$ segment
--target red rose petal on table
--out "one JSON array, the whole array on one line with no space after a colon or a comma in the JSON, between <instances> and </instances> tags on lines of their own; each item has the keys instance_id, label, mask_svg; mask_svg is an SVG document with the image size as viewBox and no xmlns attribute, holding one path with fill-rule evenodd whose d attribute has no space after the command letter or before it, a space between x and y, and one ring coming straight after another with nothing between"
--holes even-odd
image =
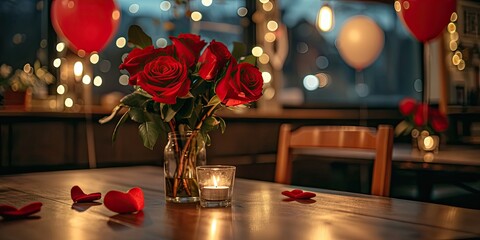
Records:
<instances>
[{"instance_id":1,"label":"red rose petal on table","mask_svg":"<svg viewBox=\"0 0 480 240\"><path fill-rule=\"evenodd\" d=\"M71 190L71 197L73 201L78 203L87 202L91 202L97 200L99 200L101 197L101 193L97 192L95 193L85 194L79 186L73 186Z\"/></svg>"},{"instance_id":2,"label":"red rose petal on table","mask_svg":"<svg viewBox=\"0 0 480 240\"><path fill-rule=\"evenodd\" d=\"M31 215L40 211L41 209L42 203L40 202L33 202L19 209L9 205L0 205L0 216L4 217L5 218L20 218L27 217Z\"/></svg>"},{"instance_id":3,"label":"red rose petal on table","mask_svg":"<svg viewBox=\"0 0 480 240\"><path fill-rule=\"evenodd\" d=\"M304 192L302 193L301 193L295 196L296 199L308 199L312 198L316 196L316 194L311 192Z\"/></svg>"},{"instance_id":4,"label":"red rose petal on table","mask_svg":"<svg viewBox=\"0 0 480 240\"><path fill-rule=\"evenodd\" d=\"M114 212L121 213L131 213L139 211L144 208L144 199L143 192L140 188L136 187L131 189L126 193L114 190L108 192L105 196L104 201L104 205L110 210Z\"/></svg>"},{"instance_id":5,"label":"red rose petal on table","mask_svg":"<svg viewBox=\"0 0 480 240\"><path fill-rule=\"evenodd\" d=\"M316 196L316 194L311 192L305 192L299 189L295 189L291 191L283 191L281 194L294 199L308 199L312 198Z\"/></svg>"}]
</instances>

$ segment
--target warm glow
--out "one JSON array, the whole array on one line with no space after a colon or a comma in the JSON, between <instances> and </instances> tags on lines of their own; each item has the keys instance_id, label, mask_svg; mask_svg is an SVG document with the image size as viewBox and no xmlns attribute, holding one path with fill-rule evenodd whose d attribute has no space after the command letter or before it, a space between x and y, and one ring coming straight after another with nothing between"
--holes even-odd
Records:
<instances>
[{"instance_id":1,"label":"warm glow","mask_svg":"<svg viewBox=\"0 0 480 240\"><path fill-rule=\"evenodd\" d=\"M77 54L78 56L83 58L86 54L86 53L83 49L79 49L81 50L78 50Z\"/></svg>"},{"instance_id":2,"label":"warm glow","mask_svg":"<svg viewBox=\"0 0 480 240\"><path fill-rule=\"evenodd\" d=\"M456 12L453 12L451 15L450 21L453 22L457 21L458 20L458 16Z\"/></svg>"},{"instance_id":3,"label":"warm glow","mask_svg":"<svg viewBox=\"0 0 480 240\"><path fill-rule=\"evenodd\" d=\"M316 76L318 80L318 87L321 88L322 88L328 85L329 81L329 75L328 75L324 73L320 73L316 75Z\"/></svg>"},{"instance_id":4,"label":"warm glow","mask_svg":"<svg viewBox=\"0 0 480 240\"><path fill-rule=\"evenodd\" d=\"M464 60L462 58L457 66L458 70L464 70L466 65Z\"/></svg>"},{"instance_id":5,"label":"warm glow","mask_svg":"<svg viewBox=\"0 0 480 240\"><path fill-rule=\"evenodd\" d=\"M270 60L268 55L264 53L258 58L260 59L258 59L260 63L264 64L268 64Z\"/></svg>"},{"instance_id":6,"label":"warm glow","mask_svg":"<svg viewBox=\"0 0 480 240\"><path fill-rule=\"evenodd\" d=\"M270 73L268 72L262 72L262 76L264 83L269 83L271 81L272 77Z\"/></svg>"},{"instance_id":7,"label":"warm glow","mask_svg":"<svg viewBox=\"0 0 480 240\"><path fill-rule=\"evenodd\" d=\"M191 13L191 19L194 21L200 21L202 18L202 14L200 13L201 12L195 11Z\"/></svg>"},{"instance_id":8,"label":"warm glow","mask_svg":"<svg viewBox=\"0 0 480 240\"><path fill-rule=\"evenodd\" d=\"M93 65L94 64L98 63L99 59L99 55L96 53L95 53L91 55L90 57L90 61Z\"/></svg>"},{"instance_id":9,"label":"warm glow","mask_svg":"<svg viewBox=\"0 0 480 240\"><path fill-rule=\"evenodd\" d=\"M269 100L273 99L273 98L275 95L275 89L273 87L270 87L266 88L263 94L262 98L266 99L264 100Z\"/></svg>"},{"instance_id":10,"label":"warm glow","mask_svg":"<svg viewBox=\"0 0 480 240\"><path fill-rule=\"evenodd\" d=\"M75 61L74 68L74 75L78 77L80 77L83 73L83 66L82 62L78 61L76 63Z\"/></svg>"},{"instance_id":11,"label":"warm glow","mask_svg":"<svg viewBox=\"0 0 480 240\"><path fill-rule=\"evenodd\" d=\"M31 73L33 69L32 68L30 64L28 63L24 65L23 70L23 71L27 73Z\"/></svg>"},{"instance_id":12,"label":"warm glow","mask_svg":"<svg viewBox=\"0 0 480 240\"><path fill-rule=\"evenodd\" d=\"M272 10L273 8L273 4L271 2L267 2L262 5L264 11L268 12Z\"/></svg>"},{"instance_id":13,"label":"warm glow","mask_svg":"<svg viewBox=\"0 0 480 240\"><path fill-rule=\"evenodd\" d=\"M214 187L218 187L219 177L217 176L212 176L213 184Z\"/></svg>"},{"instance_id":14,"label":"warm glow","mask_svg":"<svg viewBox=\"0 0 480 240\"><path fill-rule=\"evenodd\" d=\"M270 31L276 31L278 28L278 23L275 21L269 21L267 24L267 29Z\"/></svg>"},{"instance_id":15,"label":"warm glow","mask_svg":"<svg viewBox=\"0 0 480 240\"><path fill-rule=\"evenodd\" d=\"M396 12L400 12L401 10L401 3L399 1L395 1L394 4L394 8Z\"/></svg>"},{"instance_id":16,"label":"warm glow","mask_svg":"<svg viewBox=\"0 0 480 240\"><path fill-rule=\"evenodd\" d=\"M252 51L252 55L256 57L260 57L263 53L263 49L261 47L257 46L253 48L252 47L251 53Z\"/></svg>"},{"instance_id":17,"label":"warm glow","mask_svg":"<svg viewBox=\"0 0 480 240\"><path fill-rule=\"evenodd\" d=\"M276 36L275 34L271 32L267 32L264 37L265 41L270 42L274 42L276 40Z\"/></svg>"},{"instance_id":18,"label":"warm glow","mask_svg":"<svg viewBox=\"0 0 480 240\"><path fill-rule=\"evenodd\" d=\"M264 4L270 1L268 0L259 0L259 2Z\"/></svg>"},{"instance_id":19,"label":"warm glow","mask_svg":"<svg viewBox=\"0 0 480 240\"><path fill-rule=\"evenodd\" d=\"M331 30L333 26L334 19L333 12L332 8L328 5L325 5L320 8L320 9L317 16L317 27L322 31L326 32Z\"/></svg>"},{"instance_id":20,"label":"warm glow","mask_svg":"<svg viewBox=\"0 0 480 240\"><path fill-rule=\"evenodd\" d=\"M57 86L57 92L59 95L63 95L64 94L66 90L64 85L61 85Z\"/></svg>"},{"instance_id":21,"label":"warm glow","mask_svg":"<svg viewBox=\"0 0 480 240\"><path fill-rule=\"evenodd\" d=\"M62 52L65 48L65 43L61 42L59 42L56 46L57 53L58 52Z\"/></svg>"},{"instance_id":22,"label":"warm glow","mask_svg":"<svg viewBox=\"0 0 480 240\"><path fill-rule=\"evenodd\" d=\"M73 101L74 100L70 98L66 98L64 102L65 106L70 108L71 107L72 107L74 103Z\"/></svg>"},{"instance_id":23,"label":"warm glow","mask_svg":"<svg viewBox=\"0 0 480 240\"><path fill-rule=\"evenodd\" d=\"M425 149L423 150L433 150L434 146L435 146L435 142L433 138L430 136L428 136L424 138L424 141L423 139Z\"/></svg>"},{"instance_id":24,"label":"warm glow","mask_svg":"<svg viewBox=\"0 0 480 240\"><path fill-rule=\"evenodd\" d=\"M456 25L453 23L449 23L447 27L448 31L451 33L455 32L456 30Z\"/></svg>"},{"instance_id":25,"label":"warm glow","mask_svg":"<svg viewBox=\"0 0 480 240\"><path fill-rule=\"evenodd\" d=\"M459 55L455 54L455 56L454 54L452 58L452 62L454 65L458 65L460 63L461 57L460 59Z\"/></svg>"},{"instance_id":26,"label":"warm glow","mask_svg":"<svg viewBox=\"0 0 480 240\"><path fill-rule=\"evenodd\" d=\"M211 6L211 5L213 1L211 0L203 0L201 1L202 5L207 6L205 7Z\"/></svg>"},{"instance_id":27,"label":"warm glow","mask_svg":"<svg viewBox=\"0 0 480 240\"><path fill-rule=\"evenodd\" d=\"M90 84L91 82L91 77L88 75L84 75L82 79L82 82L86 85Z\"/></svg>"},{"instance_id":28,"label":"warm glow","mask_svg":"<svg viewBox=\"0 0 480 240\"><path fill-rule=\"evenodd\" d=\"M98 87L102 85L103 81L101 77L100 76L96 76L93 81L93 84Z\"/></svg>"},{"instance_id":29,"label":"warm glow","mask_svg":"<svg viewBox=\"0 0 480 240\"><path fill-rule=\"evenodd\" d=\"M59 68L61 65L61 59L60 58L56 58L53 62L53 66L56 68Z\"/></svg>"},{"instance_id":30,"label":"warm glow","mask_svg":"<svg viewBox=\"0 0 480 240\"><path fill-rule=\"evenodd\" d=\"M409 9L410 5L409 1L404 1L403 3L403 7L405 10Z\"/></svg>"},{"instance_id":31,"label":"warm glow","mask_svg":"<svg viewBox=\"0 0 480 240\"><path fill-rule=\"evenodd\" d=\"M457 50L458 46L457 42L452 40L451 42L450 40L449 46L451 51L453 51Z\"/></svg>"},{"instance_id":32,"label":"warm glow","mask_svg":"<svg viewBox=\"0 0 480 240\"><path fill-rule=\"evenodd\" d=\"M112 19L114 20L118 20L120 17L120 11L116 10L115 9L112 13Z\"/></svg>"},{"instance_id":33,"label":"warm glow","mask_svg":"<svg viewBox=\"0 0 480 240\"><path fill-rule=\"evenodd\" d=\"M123 37L121 37L116 40L116 45L118 48L122 48L125 47L126 43L126 39Z\"/></svg>"}]
</instances>

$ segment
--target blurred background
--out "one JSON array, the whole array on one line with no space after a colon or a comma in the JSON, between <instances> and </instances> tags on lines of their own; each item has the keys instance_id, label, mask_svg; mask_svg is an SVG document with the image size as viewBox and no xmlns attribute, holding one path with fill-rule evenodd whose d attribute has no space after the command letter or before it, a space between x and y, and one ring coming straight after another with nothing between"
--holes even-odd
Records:
<instances>
[{"instance_id":1,"label":"blurred background","mask_svg":"<svg viewBox=\"0 0 480 240\"><path fill-rule=\"evenodd\" d=\"M283 123L298 125L361 125L374 127L380 124L396 125L404 119L398 108L400 101L407 96L435 107L448 116L449 128L441 136L439 155L445 147L458 145L480 150L480 76L479 33L480 4L476 1L459 0L449 21L439 35L426 41L419 41L408 28L399 12L405 1L383 0L361 1L319 0L117 0L119 27L111 30L109 39L100 51L89 53L73 50L66 40L55 31L52 22L52 0L5 0L0 2L0 100L0 158L1 174L36 171L149 164L162 165L164 142L159 142L153 151L143 148L136 125L128 122L115 143L110 142L115 123L100 125L97 120L107 115L122 97L134 89L128 85L128 73L117 69L132 48L128 43L128 27L133 24L138 25L151 37L155 47L161 48L171 44L169 37L184 33L200 34L207 43L214 39L225 43L232 51L234 42L245 42L248 52L255 56L264 81L264 95L253 107L242 111L219 113L227 122L226 134L212 133L212 146L207 149L208 162L237 165L240 177L269 181L273 180L279 126ZM478 207L479 164L446 164L437 164L434 159L427 162L394 162L392 196L396 197ZM370 165L368 161L353 163L332 156L322 163L299 158L296 184L368 193L369 178L362 177ZM353 54L358 47L349 42L345 35L355 30L366 32L363 58ZM418 182L426 178L434 190L422 195ZM411 136L395 137L395 144L411 147ZM457 179L462 175L468 186L459 188L457 182L439 180ZM23 92L19 98L11 98L12 92ZM78 19L75 26L82 26L85 19ZM311 177L303 169L314 169Z\"/></svg>"}]
</instances>

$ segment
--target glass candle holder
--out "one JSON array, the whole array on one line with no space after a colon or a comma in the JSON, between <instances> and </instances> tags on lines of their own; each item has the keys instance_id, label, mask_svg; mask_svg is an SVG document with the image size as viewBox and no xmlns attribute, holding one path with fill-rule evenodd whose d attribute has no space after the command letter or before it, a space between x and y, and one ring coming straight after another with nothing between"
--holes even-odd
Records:
<instances>
[{"instance_id":1,"label":"glass candle holder","mask_svg":"<svg viewBox=\"0 0 480 240\"><path fill-rule=\"evenodd\" d=\"M200 205L203 207L226 207L231 206L231 202L233 191L236 166L214 165L207 165L205 166L197 166L197 181L199 186L200 198Z\"/></svg>"}]
</instances>

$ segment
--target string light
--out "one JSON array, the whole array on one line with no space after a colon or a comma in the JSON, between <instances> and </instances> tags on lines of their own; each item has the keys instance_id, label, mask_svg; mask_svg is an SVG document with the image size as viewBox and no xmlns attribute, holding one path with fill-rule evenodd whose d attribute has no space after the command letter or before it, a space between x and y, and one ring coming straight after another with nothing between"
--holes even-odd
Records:
<instances>
[{"instance_id":1,"label":"string light","mask_svg":"<svg viewBox=\"0 0 480 240\"><path fill-rule=\"evenodd\" d=\"M322 31L326 32L330 31L333 27L334 23L334 14L332 9L328 4L324 4L319 10L316 21L317 28L321 30Z\"/></svg>"}]
</instances>

